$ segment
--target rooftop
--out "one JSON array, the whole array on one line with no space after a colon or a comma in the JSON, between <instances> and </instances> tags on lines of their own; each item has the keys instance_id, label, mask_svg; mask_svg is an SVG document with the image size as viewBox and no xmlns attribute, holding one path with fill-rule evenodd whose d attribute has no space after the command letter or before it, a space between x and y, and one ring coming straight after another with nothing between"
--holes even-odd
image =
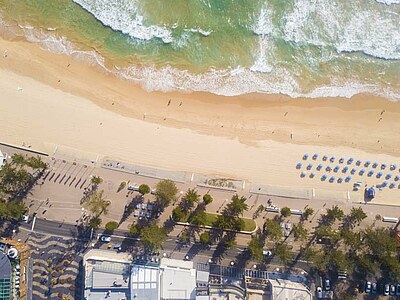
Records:
<instances>
[{"instance_id":1,"label":"rooftop","mask_svg":"<svg viewBox=\"0 0 400 300\"><path fill-rule=\"evenodd\" d=\"M160 272L158 268L144 265L133 265L131 271L131 294L134 299L142 300L159 299L159 281L160 277L159 274Z\"/></svg>"},{"instance_id":2,"label":"rooftop","mask_svg":"<svg viewBox=\"0 0 400 300\"><path fill-rule=\"evenodd\" d=\"M310 292L305 285L295 282L287 280L279 279L274 280L270 280L272 287L272 295L273 295L272 299L277 300L284 300L288 299L297 300L311 300L312 296Z\"/></svg>"},{"instance_id":3,"label":"rooftop","mask_svg":"<svg viewBox=\"0 0 400 300\"><path fill-rule=\"evenodd\" d=\"M193 262L188 261L172 260L174 259L162 258L160 267L161 271L161 299L196 299L196 269L193 268Z\"/></svg>"},{"instance_id":4,"label":"rooftop","mask_svg":"<svg viewBox=\"0 0 400 300\"><path fill-rule=\"evenodd\" d=\"M0 279L10 279L11 277L12 271L11 264L7 256L1 251L0 252Z\"/></svg>"}]
</instances>

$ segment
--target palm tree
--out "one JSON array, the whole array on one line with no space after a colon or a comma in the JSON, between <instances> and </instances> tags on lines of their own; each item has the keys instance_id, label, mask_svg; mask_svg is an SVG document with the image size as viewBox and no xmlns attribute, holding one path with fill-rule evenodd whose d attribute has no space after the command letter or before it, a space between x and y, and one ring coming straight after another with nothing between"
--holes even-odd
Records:
<instances>
[{"instance_id":1,"label":"palm tree","mask_svg":"<svg viewBox=\"0 0 400 300\"><path fill-rule=\"evenodd\" d=\"M183 197L183 205L185 209L186 210L190 210L194 205L194 204L199 202L200 200L200 196L195 189L191 189L189 188Z\"/></svg>"},{"instance_id":2,"label":"palm tree","mask_svg":"<svg viewBox=\"0 0 400 300\"><path fill-rule=\"evenodd\" d=\"M16 165L17 166L21 167L26 164L26 161L24 156L20 154L13 154L11 160L12 158L12 163Z\"/></svg>"},{"instance_id":3,"label":"palm tree","mask_svg":"<svg viewBox=\"0 0 400 300\"><path fill-rule=\"evenodd\" d=\"M27 159L26 164L33 169L40 169L44 170L47 166L46 163L43 162L40 156L35 156L37 157L32 156Z\"/></svg>"},{"instance_id":4,"label":"palm tree","mask_svg":"<svg viewBox=\"0 0 400 300\"><path fill-rule=\"evenodd\" d=\"M84 205L92 214L96 216L100 216L102 213L107 214L108 214L108 208L111 202L105 199L103 194L105 194L103 190L99 191L94 191L89 197L87 201L86 201Z\"/></svg>"},{"instance_id":5,"label":"palm tree","mask_svg":"<svg viewBox=\"0 0 400 300\"><path fill-rule=\"evenodd\" d=\"M91 179L91 183L96 186L102 183L103 181L103 179L99 176L93 176Z\"/></svg>"},{"instance_id":6,"label":"palm tree","mask_svg":"<svg viewBox=\"0 0 400 300\"><path fill-rule=\"evenodd\" d=\"M245 202L247 199L243 196L239 197L236 193L232 198L230 203L228 204L226 209L229 214L234 217L239 217L237 216L243 215L243 212L248 210L248 206Z\"/></svg>"}]
</instances>

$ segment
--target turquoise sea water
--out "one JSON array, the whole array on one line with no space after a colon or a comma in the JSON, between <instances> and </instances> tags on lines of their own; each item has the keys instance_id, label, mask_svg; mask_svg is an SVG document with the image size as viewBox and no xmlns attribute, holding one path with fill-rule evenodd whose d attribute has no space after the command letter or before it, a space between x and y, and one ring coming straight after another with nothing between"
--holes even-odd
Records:
<instances>
[{"instance_id":1,"label":"turquoise sea water","mask_svg":"<svg viewBox=\"0 0 400 300\"><path fill-rule=\"evenodd\" d=\"M87 60L116 75L139 83L149 90L209 91L217 94L234 95L252 92L281 93L295 97L302 96L311 97L340 96L349 97L360 92L368 92L396 100L400 100L400 0L196 0L0 0L0 27L17 35L24 35L30 42L40 43L43 48L58 53L64 52L77 58Z\"/></svg>"}]
</instances>

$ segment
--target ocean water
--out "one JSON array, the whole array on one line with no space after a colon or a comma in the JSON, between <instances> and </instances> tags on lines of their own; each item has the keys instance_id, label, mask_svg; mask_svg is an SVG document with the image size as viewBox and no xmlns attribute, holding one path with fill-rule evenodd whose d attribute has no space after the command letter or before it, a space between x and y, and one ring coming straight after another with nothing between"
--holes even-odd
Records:
<instances>
[{"instance_id":1,"label":"ocean water","mask_svg":"<svg viewBox=\"0 0 400 300\"><path fill-rule=\"evenodd\" d=\"M293 97L326 97L335 96L348 97L360 93L367 92L394 100L400 100L400 0L172 0L0 0L0 28L12 35L23 36L30 42L39 43L43 49L58 53L65 53L98 66L108 72L140 84L148 90L169 91L205 91L228 96L254 92L286 94Z\"/></svg>"}]
</instances>

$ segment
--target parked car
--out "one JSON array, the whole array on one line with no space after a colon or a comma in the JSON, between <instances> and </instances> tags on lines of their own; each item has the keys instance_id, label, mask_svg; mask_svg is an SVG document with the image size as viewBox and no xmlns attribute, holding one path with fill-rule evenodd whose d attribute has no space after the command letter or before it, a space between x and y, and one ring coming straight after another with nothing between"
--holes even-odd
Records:
<instances>
[{"instance_id":1,"label":"parked car","mask_svg":"<svg viewBox=\"0 0 400 300\"><path fill-rule=\"evenodd\" d=\"M316 290L318 299L322 299L323 296L322 289L321 287L317 287L317 289Z\"/></svg>"},{"instance_id":2,"label":"parked car","mask_svg":"<svg viewBox=\"0 0 400 300\"><path fill-rule=\"evenodd\" d=\"M135 184L131 184L128 186L128 190L134 191L138 191L139 189L139 185Z\"/></svg>"},{"instance_id":3,"label":"parked car","mask_svg":"<svg viewBox=\"0 0 400 300\"><path fill-rule=\"evenodd\" d=\"M367 281L369 282L366 282L365 291L366 293L370 293L372 288L372 286L371 282Z\"/></svg>"},{"instance_id":4,"label":"parked car","mask_svg":"<svg viewBox=\"0 0 400 300\"><path fill-rule=\"evenodd\" d=\"M24 215L23 214L22 219L25 223L28 223L29 219L29 215Z\"/></svg>"},{"instance_id":5,"label":"parked car","mask_svg":"<svg viewBox=\"0 0 400 300\"><path fill-rule=\"evenodd\" d=\"M400 284L397 284L396 287L396 296L400 296Z\"/></svg>"},{"instance_id":6,"label":"parked car","mask_svg":"<svg viewBox=\"0 0 400 300\"><path fill-rule=\"evenodd\" d=\"M385 284L383 292L383 294L387 296L388 294L389 296L390 287L389 289L389 284Z\"/></svg>"},{"instance_id":7,"label":"parked car","mask_svg":"<svg viewBox=\"0 0 400 300\"><path fill-rule=\"evenodd\" d=\"M268 250L263 250L263 255L266 257L271 257L272 255L272 251Z\"/></svg>"},{"instance_id":8,"label":"parked car","mask_svg":"<svg viewBox=\"0 0 400 300\"><path fill-rule=\"evenodd\" d=\"M374 294L377 292L377 284L375 282L371 284L373 285L372 286L371 293Z\"/></svg>"},{"instance_id":9,"label":"parked car","mask_svg":"<svg viewBox=\"0 0 400 300\"><path fill-rule=\"evenodd\" d=\"M111 237L109 236L103 236L105 235L101 236L100 240L103 242L108 242L106 243L111 242Z\"/></svg>"},{"instance_id":10,"label":"parked car","mask_svg":"<svg viewBox=\"0 0 400 300\"><path fill-rule=\"evenodd\" d=\"M330 291L330 287L331 289L330 284L330 280L329 279L325 279L325 289L326 291Z\"/></svg>"},{"instance_id":11,"label":"parked car","mask_svg":"<svg viewBox=\"0 0 400 300\"><path fill-rule=\"evenodd\" d=\"M390 285L390 295L395 295L396 293L396 289L395 285Z\"/></svg>"}]
</instances>

